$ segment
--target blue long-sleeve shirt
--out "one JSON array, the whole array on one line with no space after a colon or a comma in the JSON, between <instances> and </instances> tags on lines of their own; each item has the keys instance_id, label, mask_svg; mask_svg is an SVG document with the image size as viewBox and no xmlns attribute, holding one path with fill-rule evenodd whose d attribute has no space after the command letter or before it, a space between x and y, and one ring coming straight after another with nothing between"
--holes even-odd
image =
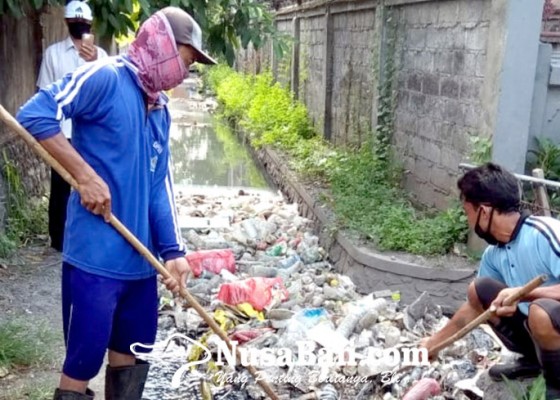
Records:
<instances>
[{"instance_id":1,"label":"blue long-sleeve shirt","mask_svg":"<svg viewBox=\"0 0 560 400\"><path fill-rule=\"evenodd\" d=\"M38 140L44 140L60 132L60 122L63 116L73 120L74 128L72 144L85 160L109 186L112 202L112 212L144 245L167 261L185 255L185 250L177 220L170 167L169 141L170 119L166 98L162 95L156 108L147 113L143 92L139 84L136 67L125 57L113 57L84 65L71 74L41 90L20 109L16 119ZM132 246L111 226L81 206L79 192L72 191L68 205L63 257L66 262L93 274L120 279L140 279L153 276L156 272Z\"/></svg>"}]
</instances>

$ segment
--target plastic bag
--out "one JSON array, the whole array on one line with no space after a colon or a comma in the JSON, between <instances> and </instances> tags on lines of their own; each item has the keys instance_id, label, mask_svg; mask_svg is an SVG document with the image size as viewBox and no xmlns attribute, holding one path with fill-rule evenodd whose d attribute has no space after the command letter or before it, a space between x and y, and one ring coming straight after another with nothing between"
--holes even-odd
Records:
<instances>
[{"instance_id":1,"label":"plastic bag","mask_svg":"<svg viewBox=\"0 0 560 400\"><path fill-rule=\"evenodd\" d=\"M234 274L236 271L235 259L233 251L230 249L224 249L222 250L206 250L193 252L186 255L186 258L190 266L195 277L199 277L204 270L211 272L218 275L224 269L225 269Z\"/></svg>"},{"instance_id":2,"label":"plastic bag","mask_svg":"<svg viewBox=\"0 0 560 400\"><path fill-rule=\"evenodd\" d=\"M244 280L221 284L217 297L221 301L230 305L235 305L246 302L251 304L255 310L260 311L269 305L276 297L282 301L287 300L289 295L288 292L284 286L281 278L258 278L249 278Z\"/></svg>"},{"instance_id":3,"label":"plastic bag","mask_svg":"<svg viewBox=\"0 0 560 400\"><path fill-rule=\"evenodd\" d=\"M403 400L426 400L436 395L440 394L441 390L440 384L435 379L429 378L424 378L419 381L407 392L403 398Z\"/></svg>"}]
</instances>

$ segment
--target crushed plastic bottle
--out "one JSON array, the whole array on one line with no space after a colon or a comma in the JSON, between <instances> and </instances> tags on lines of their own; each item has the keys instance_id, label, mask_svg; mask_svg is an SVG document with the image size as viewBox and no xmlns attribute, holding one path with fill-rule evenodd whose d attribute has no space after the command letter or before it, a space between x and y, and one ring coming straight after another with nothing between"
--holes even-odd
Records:
<instances>
[{"instance_id":1,"label":"crushed plastic bottle","mask_svg":"<svg viewBox=\"0 0 560 400\"><path fill-rule=\"evenodd\" d=\"M285 243L280 243L273 246L266 251L266 255L277 257L281 256L285 254L287 250L287 247Z\"/></svg>"},{"instance_id":2,"label":"crushed plastic bottle","mask_svg":"<svg viewBox=\"0 0 560 400\"><path fill-rule=\"evenodd\" d=\"M289 257L279 261L276 265L277 268L282 268L284 269L292 267L292 266L302 259L296 254L294 254Z\"/></svg>"},{"instance_id":3,"label":"crushed plastic bottle","mask_svg":"<svg viewBox=\"0 0 560 400\"><path fill-rule=\"evenodd\" d=\"M347 315L343 318L342 322L338 325L337 330L343 337L349 338L352 333L361 319L369 311L377 311L385 306L387 302L384 298L375 299L370 295L351 305L350 310Z\"/></svg>"}]
</instances>

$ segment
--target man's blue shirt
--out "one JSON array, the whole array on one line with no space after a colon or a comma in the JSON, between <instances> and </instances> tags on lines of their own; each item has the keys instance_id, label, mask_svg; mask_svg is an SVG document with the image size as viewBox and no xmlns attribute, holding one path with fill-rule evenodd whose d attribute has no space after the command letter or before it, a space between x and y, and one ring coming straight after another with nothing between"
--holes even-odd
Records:
<instances>
[{"instance_id":1,"label":"man's blue shirt","mask_svg":"<svg viewBox=\"0 0 560 400\"><path fill-rule=\"evenodd\" d=\"M489 246L483 254L478 275L482 277L490 277L504 283L509 287L521 287L540 274L547 274L548 280L544 285L553 285L560 284L560 221L549 217L530 216L520 222L515 230L511 241L505 245ZM529 304L525 302L519 305L521 311L527 315Z\"/></svg>"},{"instance_id":2,"label":"man's blue shirt","mask_svg":"<svg viewBox=\"0 0 560 400\"><path fill-rule=\"evenodd\" d=\"M148 113L142 90L139 85L135 66L125 57L112 57L85 65L51 85L41 90L20 109L16 119L38 140L43 140L60 133L60 122L63 116L73 120L74 127L72 144L85 160L110 187L113 214L146 246L165 260L184 255L184 247L177 221L170 169L169 139L170 117L164 96L160 97L159 106ZM154 275L155 271L123 237L99 216L94 215L81 206L79 193L73 190L68 206L63 260L90 273L118 279L141 279Z\"/></svg>"}]
</instances>

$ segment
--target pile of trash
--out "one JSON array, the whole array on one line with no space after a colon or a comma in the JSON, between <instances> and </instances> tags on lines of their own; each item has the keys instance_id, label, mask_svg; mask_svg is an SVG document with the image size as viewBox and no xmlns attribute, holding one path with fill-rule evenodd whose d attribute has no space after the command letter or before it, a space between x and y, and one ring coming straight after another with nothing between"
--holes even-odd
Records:
<instances>
[{"instance_id":1,"label":"pile of trash","mask_svg":"<svg viewBox=\"0 0 560 400\"><path fill-rule=\"evenodd\" d=\"M349 278L334 271L312 230L312 223L298 214L297 205L287 204L281 196L268 192L228 192L223 190L213 195L179 195L177 202L184 238L190 250L187 256L195 276L188 281L188 289L236 345L244 359L239 361L192 307L162 289L158 337L152 352L142 355L153 364L144 394L145 399L266 399L264 392L244 365L249 363L259 371L259 377L267 380L281 399L386 399L460 399L484 398L482 390L476 386L477 379L486 368L500 357L500 344L486 330L479 328L440 353L438 360L428 362L419 352L418 341L444 325L448 320L426 292L408 307L400 304L400 293L387 290L364 295L356 292L353 282Z\"/></svg>"}]
</instances>

